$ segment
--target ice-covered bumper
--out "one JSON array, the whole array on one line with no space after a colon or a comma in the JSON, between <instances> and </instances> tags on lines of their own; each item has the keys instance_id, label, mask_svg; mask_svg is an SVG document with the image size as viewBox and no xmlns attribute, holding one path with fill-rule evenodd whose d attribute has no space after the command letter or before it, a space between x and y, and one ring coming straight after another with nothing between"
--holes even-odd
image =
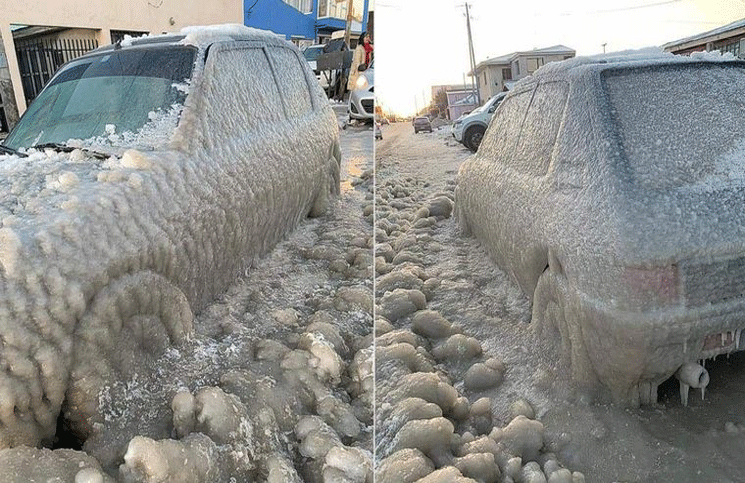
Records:
<instances>
[{"instance_id":1,"label":"ice-covered bumper","mask_svg":"<svg viewBox=\"0 0 745 483\"><path fill-rule=\"evenodd\" d=\"M742 330L745 326L745 301L738 301L692 309L683 307L665 310L646 312L633 312L612 308L580 295L576 300L579 321L584 347L600 382L608 388L615 400L636 403L649 397L655 401L657 386L671 376L684 364L743 349L745 345ZM652 395L638 394L649 390Z\"/></svg>"}]
</instances>

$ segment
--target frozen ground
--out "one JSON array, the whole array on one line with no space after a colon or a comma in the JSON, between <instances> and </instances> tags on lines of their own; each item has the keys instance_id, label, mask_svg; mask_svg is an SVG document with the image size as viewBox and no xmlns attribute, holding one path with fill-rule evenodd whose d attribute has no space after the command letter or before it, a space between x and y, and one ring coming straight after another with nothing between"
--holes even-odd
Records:
<instances>
[{"instance_id":1,"label":"frozen ground","mask_svg":"<svg viewBox=\"0 0 745 483\"><path fill-rule=\"evenodd\" d=\"M490 260L474 238L461 235L446 210L432 216L448 204L458 166L470 153L451 138L447 129L414 135L410 123L383 126L383 141L376 144L376 304L376 457L378 482L414 481L429 474L424 481L501 481L582 481L593 482L745 482L745 402L745 356L741 353L706 364L712 378L703 401L698 391L691 394L688 408L681 406L677 381L669 381L660 387L658 405L634 410L592 403L568 389L563 371L555 366L556 355L541 350L527 330L530 320L530 302ZM540 423L528 424L532 413Z\"/></svg>"},{"instance_id":2,"label":"frozen ground","mask_svg":"<svg viewBox=\"0 0 745 483\"><path fill-rule=\"evenodd\" d=\"M58 442L55 451L24 448L0 450L0 482L45 481L88 483L109 481L186 482L311 482L332 481L365 483L372 481L372 165L373 133L369 126L340 130L342 150L342 193L327 216L308 220L232 285L226 293L194 318L195 334L187 344L170 350L152 366L136 372L130 379L115 381L99 395L104 420L93 437L81 443L63 427L57 429ZM333 108L342 117L341 105Z\"/></svg>"}]
</instances>

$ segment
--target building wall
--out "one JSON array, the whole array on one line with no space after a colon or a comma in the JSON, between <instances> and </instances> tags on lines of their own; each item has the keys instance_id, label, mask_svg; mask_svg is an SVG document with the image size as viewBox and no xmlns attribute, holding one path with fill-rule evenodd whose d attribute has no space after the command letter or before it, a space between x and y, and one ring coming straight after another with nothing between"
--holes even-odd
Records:
<instances>
[{"instance_id":1,"label":"building wall","mask_svg":"<svg viewBox=\"0 0 745 483\"><path fill-rule=\"evenodd\" d=\"M685 48L680 48L676 47L670 48L664 50L680 55L688 55L694 52L699 52L717 50L723 52L730 52L734 55L740 58L745 58L745 34L739 34L714 41L709 41L703 40L699 43L694 45L690 45Z\"/></svg>"},{"instance_id":2,"label":"building wall","mask_svg":"<svg viewBox=\"0 0 745 483\"><path fill-rule=\"evenodd\" d=\"M453 104L466 98L471 95L471 91L469 90L465 91L447 92L448 104L448 115L451 120L455 120L457 119L466 112L469 112L476 107L474 104L453 105Z\"/></svg>"},{"instance_id":3,"label":"building wall","mask_svg":"<svg viewBox=\"0 0 745 483\"><path fill-rule=\"evenodd\" d=\"M301 39L319 43L334 31L345 29L347 0L338 3L334 0L312 0L312 7L309 13L303 13L282 0L244 0L244 23L248 26L261 29L270 30L278 34L284 35L286 39L300 42ZM353 36L360 34L368 20L368 0L354 0ZM320 12L325 15L319 17Z\"/></svg>"},{"instance_id":4,"label":"building wall","mask_svg":"<svg viewBox=\"0 0 745 483\"><path fill-rule=\"evenodd\" d=\"M30 2L15 0L0 0L0 12L4 12L0 20L0 36L4 44L6 56L16 102L20 114L25 111L26 105L23 95L10 25L49 26L92 29L96 31L99 46L110 44L110 30L142 31L154 34L177 31L186 26L230 23L243 24L243 2L239 0L158 0L136 1L106 0L46 0L42 2Z\"/></svg>"},{"instance_id":5,"label":"building wall","mask_svg":"<svg viewBox=\"0 0 745 483\"><path fill-rule=\"evenodd\" d=\"M244 24L251 27L267 30L284 35L287 40L301 38L315 41L317 35L315 25L318 8L318 0L313 0L311 13L306 14L298 10L281 0L262 0L258 2L254 0L245 0Z\"/></svg>"},{"instance_id":6,"label":"building wall","mask_svg":"<svg viewBox=\"0 0 745 483\"><path fill-rule=\"evenodd\" d=\"M478 78L478 86L481 104L482 104L491 97L504 90L504 86L503 69L511 67L507 63L501 64L487 65L479 75Z\"/></svg>"}]
</instances>

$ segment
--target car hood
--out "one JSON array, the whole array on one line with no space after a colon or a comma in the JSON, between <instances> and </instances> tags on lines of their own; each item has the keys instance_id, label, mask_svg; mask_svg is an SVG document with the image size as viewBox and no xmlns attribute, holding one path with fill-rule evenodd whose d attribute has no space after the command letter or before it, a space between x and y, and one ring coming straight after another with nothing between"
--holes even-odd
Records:
<instances>
[{"instance_id":1,"label":"car hood","mask_svg":"<svg viewBox=\"0 0 745 483\"><path fill-rule=\"evenodd\" d=\"M78 149L68 153L47 149L43 150L30 150L27 157L12 155L0 155L0 223L3 227L13 225L21 229L35 224L46 215L54 213L61 215L65 213L82 216L77 212L81 204L98 202L97 196L106 191L117 190L126 187L137 189L142 185L143 171L152 171L159 163L155 162L154 153L144 153L134 150L125 151L123 155L100 159L89 155Z\"/></svg>"}]
</instances>

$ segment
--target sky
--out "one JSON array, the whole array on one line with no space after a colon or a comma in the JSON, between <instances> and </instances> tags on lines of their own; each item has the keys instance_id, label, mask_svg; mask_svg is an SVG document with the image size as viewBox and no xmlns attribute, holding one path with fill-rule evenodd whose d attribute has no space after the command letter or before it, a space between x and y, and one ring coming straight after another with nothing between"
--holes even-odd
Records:
<instances>
[{"instance_id":1,"label":"sky","mask_svg":"<svg viewBox=\"0 0 745 483\"><path fill-rule=\"evenodd\" d=\"M578 56L603 53L603 43L607 52L656 46L710 30L745 17L745 0L588 0L526 0L520 1L468 0L476 63L506 54L561 44L576 50ZM470 70L464 0L375 0L375 89L378 103L386 110L409 116L430 101L431 85L464 83L464 75Z\"/></svg>"}]
</instances>

